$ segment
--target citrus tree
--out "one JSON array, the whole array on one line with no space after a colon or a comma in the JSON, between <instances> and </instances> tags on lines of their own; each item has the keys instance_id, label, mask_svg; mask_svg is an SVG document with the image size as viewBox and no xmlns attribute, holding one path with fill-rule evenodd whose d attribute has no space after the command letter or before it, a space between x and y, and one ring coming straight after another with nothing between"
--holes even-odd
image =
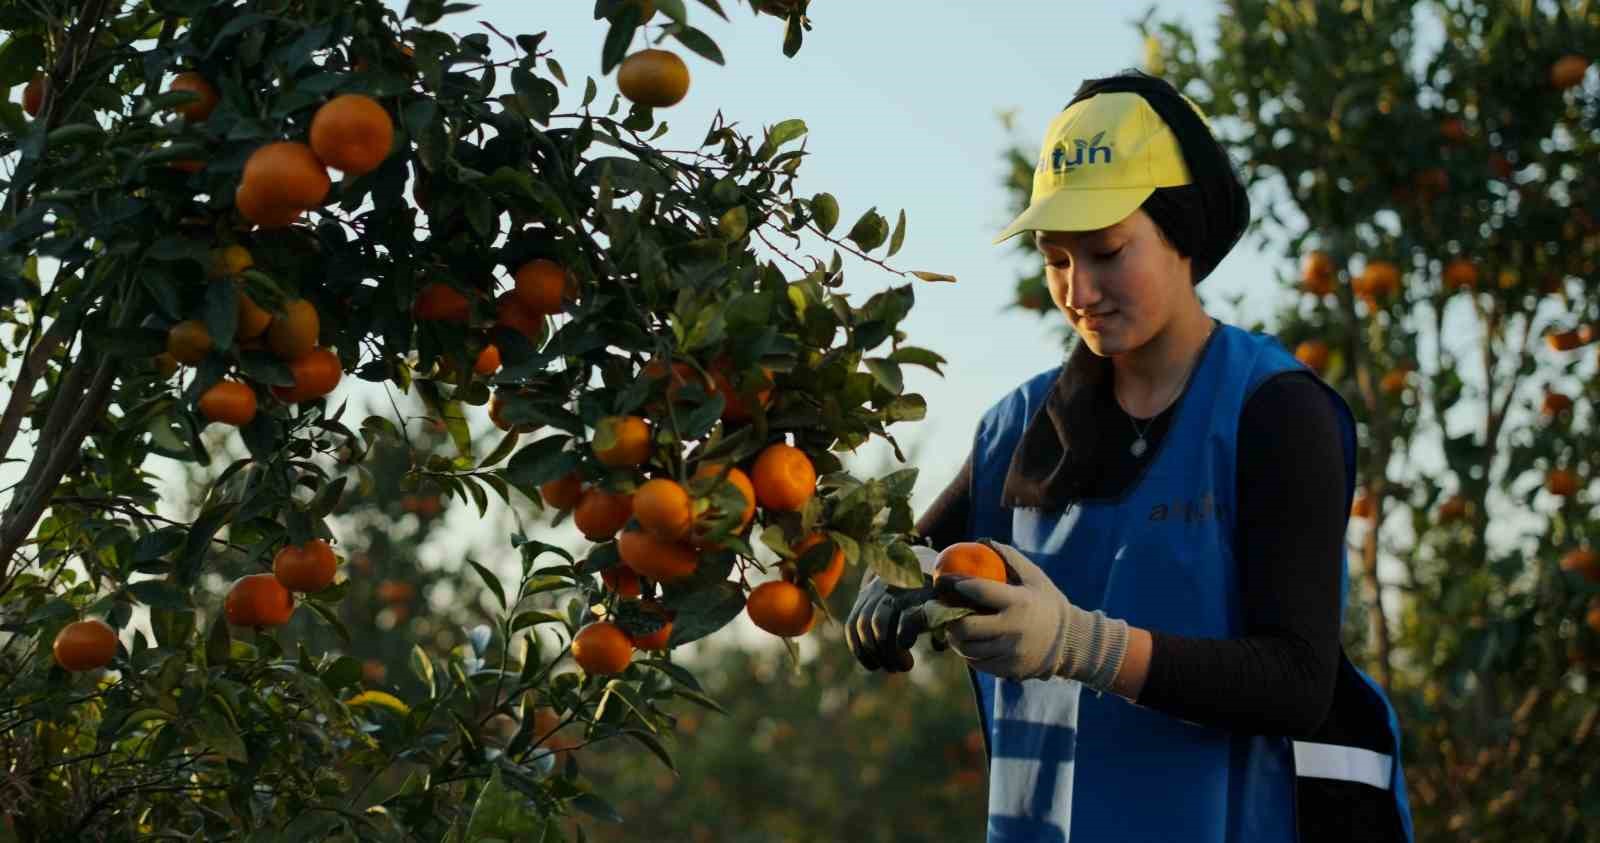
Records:
<instances>
[{"instance_id":1,"label":"citrus tree","mask_svg":"<svg viewBox=\"0 0 1600 843\"><path fill-rule=\"evenodd\" d=\"M805 123L788 119L750 137L719 118L692 150L662 150L657 112L689 96L690 72L676 46L717 64L723 57L682 0L599 0L602 65L622 94L603 96L595 79L571 88L542 34L446 33L439 21L472 6L420 0L398 15L376 0L46 2L5 5L0 77L21 95L0 108L0 151L10 164L0 226L7 402L0 416L0 447L17 469L0 517L0 802L5 834L22 839L135 839L155 834L212 839L563 839L573 810L614 818L572 748L620 739L671 766L664 739L682 705L715 705L672 651L715 633L741 614L790 645L828 616L825 601L847 566L868 566L893 582L921 581L908 541L914 468L861 479L837 455L865 443L925 414L925 401L904 389L902 366L942 364L898 329L915 301L909 282L852 303L841 291L846 256L885 269L906 231L871 209L844 231L834 196L796 193ZM460 641L413 650L406 681L366 669L351 631L374 628L344 603L354 591L413 609L420 582L371 570L370 540L332 529L387 471L407 508L507 506L525 519L503 542L519 565L510 577L467 557L491 609ZM206 484L193 512L172 512L157 471L176 462L203 466ZM810 23L804 0L751 5L785 21L782 49L794 56ZM416 403L453 452L438 453L399 409L397 395ZM361 391L383 396L395 409L356 418L347 397ZM589 540L578 554L541 538L564 522ZM726 15L717 0L702 0L693 15Z\"/></svg>"},{"instance_id":2,"label":"citrus tree","mask_svg":"<svg viewBox=\"0 0 1600 843\"><path fill-rule=\"evenodd\" d=\"M1257 196L1258 234L1285 250L1276 282L1283 304L1267 327L1348 398L1359 423L1359 489L1351 517L1352 582L1348 644L1395 700L1404 730L1407 776L1420 840L1585 840L1600 807L1592 744L1600 703L1594 685L1600 665L1600 525L1595 506L1596 339L1600 196L1600 82L1589 62L1600 53L1600 12L1592 2L1276 2L1228 0L1211 43L1179 24L1146 17L1147 69L1174 82L1214 119Z\"/></svg>"}]
</instances>

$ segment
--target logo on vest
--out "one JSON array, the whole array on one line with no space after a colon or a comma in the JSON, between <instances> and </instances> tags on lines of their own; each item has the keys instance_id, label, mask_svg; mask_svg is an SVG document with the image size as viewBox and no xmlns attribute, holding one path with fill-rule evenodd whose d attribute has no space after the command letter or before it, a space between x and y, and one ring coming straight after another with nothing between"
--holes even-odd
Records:
<instances>
[{"instance_id":1,"label":"logo on vest","mask_svg":"<svg viewBox=\"0 0 1600 843\"><path fill-rule=\"evenodd\" d=\"M1041 158L1037 169L1047 169L1056 174L1070 173L1082 166L1098 163L1110 164L1113 160L1113 150L1111 144L1101 145L1106 132L1102 131L1089 140L1074 139L1070 155L1065 143L1059 143L1053 148L1048 157Z\"/></svg>"},{"instance_id":2,"label":"logo on vest","mask_svg":"<svg viewBox=\"0 0 1600 843\"><path fill-rule=\"evenodd\" d=\"M1147 521L1160 522L1181 520L1186 523L1198 523L1210 520L1222 520L1225 516L1225 507L1217 503L1214 496L1210 491L1197 499L1177 499L1169 505L1164 502L1151 507Z\"/></svg>"}]
</instances>

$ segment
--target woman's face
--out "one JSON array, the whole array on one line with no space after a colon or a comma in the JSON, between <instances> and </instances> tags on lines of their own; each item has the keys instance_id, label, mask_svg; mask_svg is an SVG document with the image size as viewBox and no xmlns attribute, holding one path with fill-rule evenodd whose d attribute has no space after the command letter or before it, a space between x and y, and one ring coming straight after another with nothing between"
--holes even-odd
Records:
<instances>
[{"instance_id":1,"label":"woman's face","mask_svg":"<svg viewBox=\"0 0 1600 843\"><path fill-rule=\"evenodd\" d=\"M1139 349L1169 324L1183 295L1191 288L1191 262L1166 241L1151 218L1141 209L1109 228L1084 232L1036 232L1036 243L1046 262L1046 282L1055 305L1065 314L1075 331L1095 354L1108 357Z\"/></svg>"}]
</instances>

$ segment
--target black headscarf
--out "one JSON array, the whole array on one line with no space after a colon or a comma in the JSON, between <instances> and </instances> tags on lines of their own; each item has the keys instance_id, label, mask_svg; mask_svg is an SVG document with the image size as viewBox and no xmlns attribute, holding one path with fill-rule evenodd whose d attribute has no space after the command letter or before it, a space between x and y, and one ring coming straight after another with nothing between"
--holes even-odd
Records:
<instances>
[{"instance_id":1,"label":"black headscarf","mask_svg":"<svg viewBox=\"0 0 1600 843\"><path fill-rule=\"evenodd\" d=\"M1084 81L1067 106L1101 93L1128 92L1140 94L1175 135L1191 175L1191 184L1178 187L1158 188L1142 206L1175 249L1192 260L1194 284L1206 278L1240 240L1250 220L1250 200L1231 159L1206 124L1170 83L1134 69L1115 76Z\"/></svg>"}]
</instances>

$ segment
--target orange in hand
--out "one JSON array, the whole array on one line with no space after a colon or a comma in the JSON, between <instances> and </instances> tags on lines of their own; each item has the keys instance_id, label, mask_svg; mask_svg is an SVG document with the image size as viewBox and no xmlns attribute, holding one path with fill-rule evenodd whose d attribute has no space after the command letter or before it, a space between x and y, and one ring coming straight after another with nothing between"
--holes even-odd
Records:
<instances>
[{"instance_id":1,"label":"orange in hand","mask_svg":"<svg viewBox=\"0 0 1600 843\"><path fill-rule=\"evenodd\" d=\"M1007 583L1007 570L1004 560L995 550L980 542L959 542L947 546L937 557L933 580L936 586L942 576L951 575L974 577ZM950 602L941 597L941 602Z\"/></svg>"}]
</instances>

